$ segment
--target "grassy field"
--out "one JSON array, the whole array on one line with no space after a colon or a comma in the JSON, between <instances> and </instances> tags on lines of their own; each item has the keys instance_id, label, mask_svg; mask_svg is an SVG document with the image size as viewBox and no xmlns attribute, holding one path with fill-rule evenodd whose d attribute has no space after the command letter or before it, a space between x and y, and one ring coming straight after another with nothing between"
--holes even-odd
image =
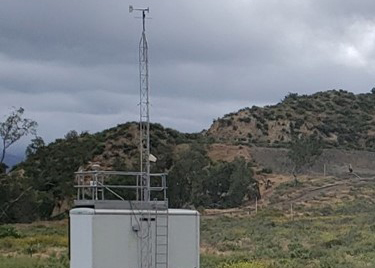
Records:
<instances>
[{"instance_id":1,"label":"grassy field","mask_svg":"<svg viewBox=\"0 0 375 268\"><path fill-rule=\"evenodd\" d=\"M329 268L350 268L375 267L375 184L372 179L359 180L331 178L304 178L298 187L289 182L282 183L275 190L268 203L267 207L261 208L257 215L249 216L245 213L218 217L203 217L201 224L202 234L201 246L202 252L202 267L206 268L217 267L255 267L276 268L280 267ZM293 204L293 217L289 210Z\"/></svg>"},{"instance_id":2,"label":"grassy field","mask_svg":"<svg viewBox=\"0 0 375 268\"><path fill-rule=\"evenodd\" d=\"M303 196L296 194L296 189L292 189L287 184L281 185L274 192L285 199L276 200L268 206L260 209L257 215L244 213L238 213L234 215L208 216L202 216L201 223L201 268L276 268L280 267L327 268L350 268L375 267L375 212L374 195L375 191L372 181L341 186L314 190ZM16 225L0 226L0 268L29 268L34 267L43 268L52 267L57 268L68 267L67 246L67 221L37 223L26 225ZM293 218L284 207L288 207L285 197L292 193L291 199L295 202ZM318 182L310 181L305 187L320 186ZM302 186L297 191L304 191Z\"/></svg>"},{"instance_id":3,"label":"grassy field","mask_svg":"<svg viewBox=\"0 0 375 268\"><path fill-rule=\"evenodd\" d=\"M27 268L31 267L42 268L50 268L54 267L58 268L69 267L68 262L67 247L68 243L67 230L67 221L63 221L59 222L45 222L29 224L5 225L0 226L0 268Z\"/></svg>"},{"instance_id":4,"label":"grassy field","mask_svg":"<svg viewBox=\"0 0 375 268\"><path fill-rule=\"evenodd\" d=\"M320 267L324 268L335 267L375 267L375 215L373 211L374 205L366 200L358 200L336 208L331 208L329 215L321 216L296 216L293 220L277 211L267 210L260 213L254 217L220 217L212 219L206 219L202 221L202 267L227 267L223 263L234 263L233 267ZM327 214L327 207L322 207L321 214ZM315 213L319 212L316 208Z\"/></svg>"}]
</instances>

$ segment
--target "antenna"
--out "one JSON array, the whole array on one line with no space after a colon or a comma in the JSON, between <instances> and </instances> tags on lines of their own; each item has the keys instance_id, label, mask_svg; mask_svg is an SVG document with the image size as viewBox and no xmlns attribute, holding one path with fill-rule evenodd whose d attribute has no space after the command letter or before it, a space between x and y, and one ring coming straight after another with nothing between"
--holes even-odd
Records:
<instances>
[{"instance_id":1,"label":"antenna","mask_svg":"<svg viewBox=\"0 0 375 268\"><path fill-rule=\"evenodd\" d=\"M150 132L149 98L149 79L148 56L148 44L146 36L146 27L145 23L146 19L146 12L149 13L149 8L135 8L130 5L129 8L129 12L131 13L135 11L138 11L142 13L142 25L143 25L141 38L139 44L139 50L140 94L140 118L139 122L140 138L140 171L142 175L141 182L142 189L141 194L141 201L150 201Z\"/></svg>"},{"instance_id":2,"label":"antenna","mask_svg":"<svg viewBox=\"0 0 375 268\"><path fill-rule=\"evenodd\" d=\"M129 6L129 12L138 11L142 13L142 33L139 44L139 63L140 95L140 102L139 104L140 108L139 131L140 138L139 142L140 158L141 189L140 194L140 201L146 204L150 202L150 127L149 104L149 79L148 56L148 45L146 35L146 27L145 23L146 19L146 12L149 13L149 8L139 9L133 8L133 6ZM150 211L141 212L140 239L140 268L152 268L158 266L153 264L152 256L153 250L151 219Z\"/></svg>"}]
</instances>

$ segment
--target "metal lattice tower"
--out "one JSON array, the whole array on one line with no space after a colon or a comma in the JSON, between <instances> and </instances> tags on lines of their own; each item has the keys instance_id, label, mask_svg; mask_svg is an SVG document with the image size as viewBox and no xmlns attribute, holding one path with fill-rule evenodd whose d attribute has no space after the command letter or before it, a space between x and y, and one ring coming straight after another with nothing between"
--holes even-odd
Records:
<instances>
[{"instance_id":1,"label":"metal lattice tower","mask_svg":"<svg viewBox=\"0 0 375 268\"><path fill-rule=\"evenodd\" d=\"M139 51L140 95L140 118L139 122L140 138L140 172L143 174L141 180L141 185L143 186L143 190L141 194L141 200L146 201L150 201L150 190L149 192L150 184L150 128L149 97L149 79L148 56L148 44L146 36L146 29L145 25L146 15L149 11L149 8L145 9L134 9L131 5L128 10L131 12L136 11L140 11L142 14L142 33L139 44Z\"/></svg>"},{"instance_id":2,"label":"metal lattice tower","mask_svg":"<svg viewBox=\"0 0 375 268\"><path fill-rule=\"evenodd\" d=\"M149 101L149 79L148 56L148 45L146 35L146 26L145 28L146 15L149 11L149 8L145 9L134 9L131 5L129 8L129 12L140 11L142 15L142 33L139 44L139 55L140 103L139 102L140 110L139 130L140 132L140 168L141 176L140 180L141 188L140 200L144 202L150 202L150 124ZM153 251L151 219L149 213L141 213L139 237L140 239L140 268L153 268L153 259L152 261Z\"/></svg>"}]
</instances>

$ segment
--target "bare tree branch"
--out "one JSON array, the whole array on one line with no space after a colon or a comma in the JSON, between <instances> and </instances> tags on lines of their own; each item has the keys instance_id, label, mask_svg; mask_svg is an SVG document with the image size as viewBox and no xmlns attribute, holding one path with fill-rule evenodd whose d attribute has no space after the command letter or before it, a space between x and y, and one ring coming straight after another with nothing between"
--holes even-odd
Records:
<instances>
[{"instance_id":1,"label":"bare tree branch","mask_svg":"<svg viewBox=\"0 0 375 268\"><path fill-rule=\"evenodd\" d=\"M4 122L0 122L0 136L2 140L2 146L0 158L0 164L3 164L6 154L6 150L16 142L24 136L31 134L36 135L37 123L31 119L23 118L24 109L21 107L11 112L11 114L6 118Z\"/></svg>"},{"instance_id":2,"label":"bare tree branch","mask_svg":"<svg viewBox=\"0 0 375 268\"><path fill-rule=\"evenodd\" d=\"M30 186L25 190L16 198L10 201L5 204L4 205L1 209L2 210L2 214L0 215L0 219L4 217L5 214L7 217L7 212L11 207L13 205L17 202L29 191L34 187Z\"/></svg>"}]
</instances>

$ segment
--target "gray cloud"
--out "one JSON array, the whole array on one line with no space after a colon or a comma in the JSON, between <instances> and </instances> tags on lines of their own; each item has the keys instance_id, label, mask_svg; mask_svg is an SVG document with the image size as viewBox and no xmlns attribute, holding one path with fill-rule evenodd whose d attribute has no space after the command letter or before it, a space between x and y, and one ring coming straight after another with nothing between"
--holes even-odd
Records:
<instances>
[{"instance_id":1,"label":"gray cloud","mask_svg":"<svg viewBox=\"0 0 375 268\"><path fill-rule=\"evenodd\" d=\"M150 6L152 19L146 21L150 46L152 111L152 120L183 131L198 131L208 127L213 119L246 106L271 104L279 101L289 92L309 93L335 88L341 88L357 92L367 92L374 86L375 56L375 2L368 0L355 1L295 0L286 1L268 0L263 1L225 0L138 1L100 0L60 1L40 0L2 0L0 12L0 115L7 114L9 106L24 106L28 115L39 122L41 135L49 141L62 136L70 129L97 131L127 121L138 121L138 80L137 49L141 26L140 20L134 18L137 14L127 14L128 5Z\"/></svg>"}]
</instances>

